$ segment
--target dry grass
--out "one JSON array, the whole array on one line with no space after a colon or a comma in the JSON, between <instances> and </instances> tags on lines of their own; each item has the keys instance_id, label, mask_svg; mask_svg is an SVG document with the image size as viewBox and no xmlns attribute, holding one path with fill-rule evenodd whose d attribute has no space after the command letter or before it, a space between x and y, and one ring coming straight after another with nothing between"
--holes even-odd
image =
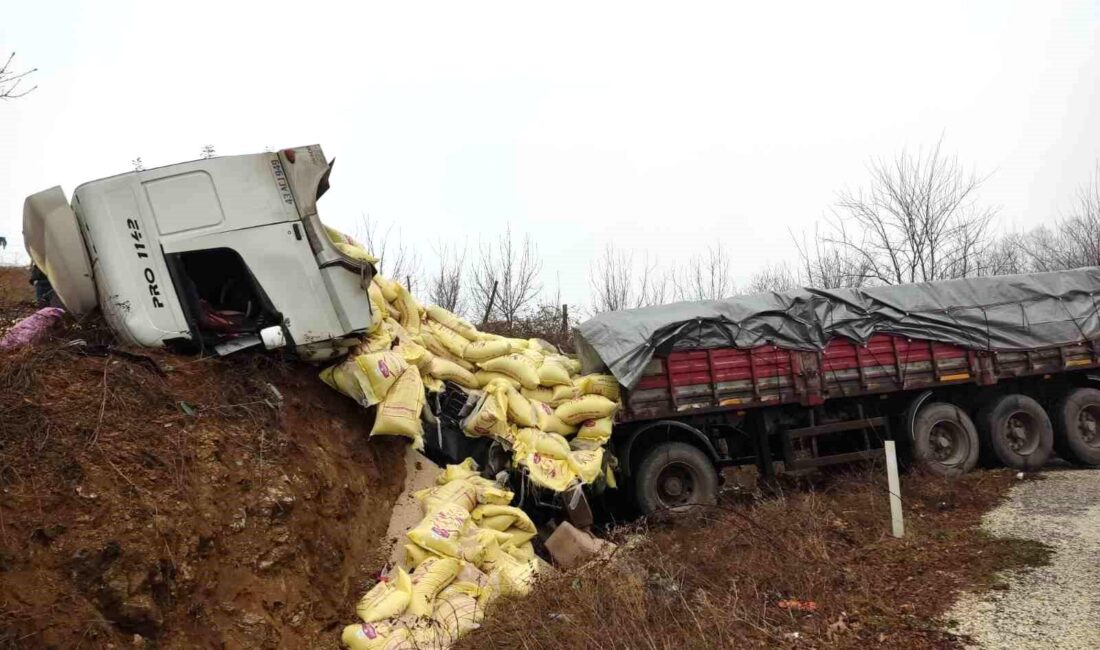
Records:
<instances>
[{"instance_id":1,"label":"dry grass","mask_svg":"<svg viewBox=\"0 0 1100 650\"><path fill-rule=\"evenodd\" d=\"M690 520L673 525L643 524L617 531L618 541L627 543L610 562L544 579L528 599L504 602L492 609L483 627L463 640L458 648L563 648L870 647L930 648L959 647L959 640L942 632L936 619L950 603L954 592L987 581L995 569L1044 561L1045 551L1033 544L989 539L975 529L981 515L1000 500L1013 480L1010 472L978 472L954 483L924 476L908 476L905 482L908 537L898 540L890 537L886 491L878 480L865 477L837 477L811 490L748 503L726 505L699 513ZM815 611L800 611L779 605L791 599L814 602Z\"/></svg>"}]
</instances>

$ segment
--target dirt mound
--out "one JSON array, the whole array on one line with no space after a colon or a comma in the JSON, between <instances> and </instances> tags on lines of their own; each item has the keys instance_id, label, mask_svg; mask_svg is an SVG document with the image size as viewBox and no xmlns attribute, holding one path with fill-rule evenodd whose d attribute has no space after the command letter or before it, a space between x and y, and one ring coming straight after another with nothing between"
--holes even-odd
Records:
<instances>
[{"instance_id":1,"label":"dirt mound","mask_svg":"<svg viewBox=\"0 0 1100 650\"><path fill-rule=\"evenodd\" d=\"M117 351L96 344L103 332L93 324L71 324L62 338L32 349L0 354L0 647L152 647L295 648L332 647L357 598L386 559L381 549L392 505L404 483L404 442L397 439L367 443L369 424L363 411L316 380L316 369L257 355L219 360L188 358L150 350ZM76 337L91 343L73 346ZM15 310L7 297L3 309Z\"/></svg>"}]
</instances>

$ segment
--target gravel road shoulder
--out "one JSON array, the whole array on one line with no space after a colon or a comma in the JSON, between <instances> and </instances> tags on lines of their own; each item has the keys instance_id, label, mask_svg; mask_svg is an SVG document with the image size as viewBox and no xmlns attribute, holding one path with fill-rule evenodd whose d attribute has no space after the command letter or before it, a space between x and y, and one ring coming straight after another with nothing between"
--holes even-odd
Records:
<instances>
[{"instance_id":1,"label":"gravel road shoulder","mask_svg":"<svg viewBox=\"0 0 1100 650\"><path fill-rule=\"evenodd\" d=\"M1013 487L1007 501L984 516L982 529L995 536L1028 539L1048 545L1053 551L1049 565L1001 573L1002 588L963 595L944 618L957 624L951 631L970 636L985 650L1042 648L1091 649L1100 648L1100 470L1052 469L1045 471L1042 480L1024 481Z\"/></svg>"}]
</instances>

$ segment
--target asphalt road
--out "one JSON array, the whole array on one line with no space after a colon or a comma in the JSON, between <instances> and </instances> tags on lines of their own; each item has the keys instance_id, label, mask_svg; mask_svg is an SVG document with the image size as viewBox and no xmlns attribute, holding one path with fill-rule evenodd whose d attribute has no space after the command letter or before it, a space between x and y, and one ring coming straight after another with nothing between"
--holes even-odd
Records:
<instances>
[{"instance_id":1,"label":"asphalt road","mask_svg":"<svg viewBox=\"0 0 1100 650\"><path fill-rule=\"evenodd\" d=\"M1000 576L1009 588L962 596L945 618L959 622L951 631L971 635L986 650L1015 649L1100 649L1100 469L1049 469L1044 471L1044 480L1022 481L1013 488L1007 501L984 517L982 528L997 536L1025 538L1042 542L1053 548L1053 555L1049 566L1006 572Z\"/></svg>"}]
</instances>

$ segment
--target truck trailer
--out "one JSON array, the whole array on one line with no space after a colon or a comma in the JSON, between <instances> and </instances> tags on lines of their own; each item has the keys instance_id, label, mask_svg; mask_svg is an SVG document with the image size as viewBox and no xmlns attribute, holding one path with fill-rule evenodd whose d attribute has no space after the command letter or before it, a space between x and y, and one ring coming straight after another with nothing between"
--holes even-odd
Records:
<instances>
[{"instance_id":1,"label":"truck trailer","mask_svg":"<svg viewBox=\"0 0 1100 650\"><path fill-rule=\"evenodd\" d=\"M1055 452L1069 463L1100 466L1100 267L1069 271L839 290L802 290L604 313L580 325L574 336L586 371L613 372L623 387L623 405L615 424L611 445L638 509L645 514L715 502L722 468L754 464L763 478L775 477L778 462L786 473L881 457L884 440L896 440L915 464L946 478L970 471L980 462L1030 470L1041 468Z\"/></svg>"}]
</instances>

